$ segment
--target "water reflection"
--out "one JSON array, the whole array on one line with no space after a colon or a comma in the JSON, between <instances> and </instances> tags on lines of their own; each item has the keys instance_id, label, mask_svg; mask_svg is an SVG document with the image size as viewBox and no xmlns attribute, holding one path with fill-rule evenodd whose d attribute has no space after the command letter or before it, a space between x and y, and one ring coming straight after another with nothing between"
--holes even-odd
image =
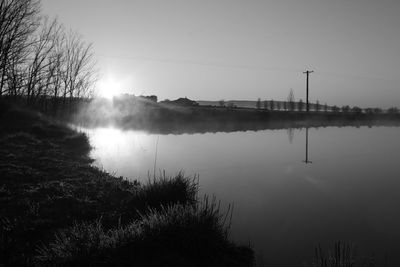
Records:
<instances>
[{"instance_id":1,"label":"water reflection","mask_svg":"<svg viewBox=\"0 0 400 267\"><path fill-rule=\"evenodd\" d=\"M309 160L309 136L308 132L309 128L307 126L306 131L306 141L305 156L305 160L302 162L305 162L306 164L310 164L313 162Z\"/></svg>"},{"instance_id":2,"label":"water reflection","mask_svg":"<svg viewBox=\"0 0 400 267\"><path fill-rule=\"evenodd\" d=\"M276 130L221 133L171 135L160 135L157 147L157 135L135 131L124 131L106 128L90 130L89 135L93 150L92 155L98 165L109 171L129 178L147 180L148 172L156 172L161 169L172 175L181 170L185 170L187 175L199 174L201 194L215 195L224 203L236 203L233 216L232 239L246 244L250 241L270 266L300 266L303 261L311 262L314 245L321 243L324 247L336 240L352 241L357 244L360 256L372 252L382 256L387 250L391 266L400 266L400 212L399 178L398 158L385 156L400 154L400 128L367 128L339 128L329 127L309 130L305 127L306 149L304 156L304 139L294 138L294 131ZM312 143L312 159L318 158L318 164L309 164L311 139Z\"/></svg>"},{"instance_id":3,"label":"water reflection","mask_svg":"<svg viewBox=\"0 0 400 267\"><path fill-rule=\"evenodd\" d=\"M288 139L290 144L294 143L293 142L294 134L294 128L288 128L287 131Z\"/></svg>"},{"instance_id":4,"label":"water reflection","mask_svg":"<svg viewBox=\"0 0 400 267\"><path fill-rule=\"evenodd\" d=\"M313 162L309 160L309 127L306 127L305 130L305 160L302 161L307 164L311 164ZM290 144L293 144L294 135L295 129L293 128L288 128L287 130L286 128L288 139Z\"/></svg>"}]
</instances>

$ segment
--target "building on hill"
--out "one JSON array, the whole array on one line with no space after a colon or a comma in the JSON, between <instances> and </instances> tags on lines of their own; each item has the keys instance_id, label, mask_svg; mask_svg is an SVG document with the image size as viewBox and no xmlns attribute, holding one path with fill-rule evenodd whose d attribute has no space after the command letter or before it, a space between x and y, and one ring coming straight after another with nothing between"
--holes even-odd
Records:
<instances>
[{"instance_id":1,"label":"building on hill","mask_svg":"<svg viewBox=\"0 0 400 267\"><path fill-rule=\"evenodd\" d=\"M188 107L199 106L199 105L196 101L192 100L189 99L185 97L186 98L179 98L175 100L165 100L160 103L162 103L170 105L183 106Z\"/></svg>"},{"instance_id":2,"label":"building on hill","mask_svg":"<svg viewBox=\"0 0 400 267\"><path fill-rule=\"evenodd\" d=\"M149 100L153 102L157 103L158 99L159 98L155 95L146 96L140 95L139 97L140 99Z\"/></svg>"}]
</instances>

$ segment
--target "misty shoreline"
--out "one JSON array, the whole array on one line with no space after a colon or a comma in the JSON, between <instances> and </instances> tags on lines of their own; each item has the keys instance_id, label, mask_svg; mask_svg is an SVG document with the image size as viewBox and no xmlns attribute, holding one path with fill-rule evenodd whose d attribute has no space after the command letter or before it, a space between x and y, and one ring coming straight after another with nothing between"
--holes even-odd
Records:
<instances>
[{"instance_id":1,"label":"misty shoreline","mask_svg":"<svg viewBox=\"0 0 400 267\"><path fill-rule=\"evenodd\" d=\"M78 113L68 119L74 124L87 128L106 127L111 126L127 130L144 130L152 133L167 134L222 132L272 130L294 128L342 127L349 126L354 127L369 126L400 126L400 114L382 113L327 112L271 111L260 109L215 107L207 106L184 107L154 103L148 103L134 109L114 104L110 106L91 103L81 106Z\"/></svg>"}]
</instances>

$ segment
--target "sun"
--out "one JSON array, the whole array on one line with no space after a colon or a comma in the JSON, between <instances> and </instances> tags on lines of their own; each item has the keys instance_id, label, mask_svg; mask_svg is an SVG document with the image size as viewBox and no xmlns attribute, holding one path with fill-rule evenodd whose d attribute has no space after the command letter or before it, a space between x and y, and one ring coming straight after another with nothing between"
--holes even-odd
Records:
<instances>
[{"instance_id":1,"label":"sun","mask_svg":"<svg viewBox=\"0 0 400 267\"><path fill-rule=\"evenodd\" d=\"M108 75L108 76L102 79L98 82L97 89L98 96L110 99L114 97L123 93L124 93L125 88L123 87L126 86L122 80L121 79L117 79L116 77L112 75Z\"/></svg>"}]
</instances>

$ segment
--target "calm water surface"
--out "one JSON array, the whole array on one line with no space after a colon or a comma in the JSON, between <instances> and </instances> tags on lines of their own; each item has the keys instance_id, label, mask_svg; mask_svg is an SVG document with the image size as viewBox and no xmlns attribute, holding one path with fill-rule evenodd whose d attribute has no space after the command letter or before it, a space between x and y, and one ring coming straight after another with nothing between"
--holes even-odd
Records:
<instances>
[{"instance_id":1,"label":"calm water surface","mask_svg":"<svg viewBox=\"0 0 400 267\"><path fill-rule=\"evenodd\" d=\"M369 256L374 254L382 264L387 257L390 266L400 266L400 128L381 127L371 128L312 128L308 129L308 156L306 165L306 130L270 130L253 132L212 133L204 134L158 135L135 131L124 131L113 128L102 128L87 130L93 148L92 155L97 165L112 173L134 179L146 181L149 173L153 175L155 159L157 172L164 170L172 176L182 169L188 175L199 174L201 194L214 195L226 205L234 202L234 210L231 237L236 241L254 246L259 261L265 266L303 266L304 262L311 263L315 245L320 243L324 246L330 245L336 240L352 241L356 245L357 254Z\"/></svg>"}]
</instances>

